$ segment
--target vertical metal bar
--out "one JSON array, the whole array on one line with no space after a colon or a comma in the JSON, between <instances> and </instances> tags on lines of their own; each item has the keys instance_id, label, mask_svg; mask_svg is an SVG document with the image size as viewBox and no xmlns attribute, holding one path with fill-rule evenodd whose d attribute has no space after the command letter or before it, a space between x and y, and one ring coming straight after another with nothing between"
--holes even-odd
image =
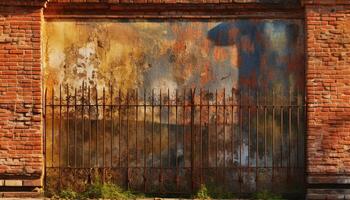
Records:
<instances>
[{"instance_id":1,"label":"vertical metal bar","mask_svg":"<svg viewBox=\"0 0 350 200\"><path fill-rule=\"evenodd\" d=\"M135 97L136 95L135 109L136 113L135 114L135 140L136 148L135 146L136 152L136 167L138 167L138 137L137 139L138 135L138 104L139 106L138 101L138 92L136 88L135 90L135 94L136 92Z\"/></svg>"},{"instance_id":2,"label":"vertical metal bar","mask_svg":"<svg viewBox=\"0 0 350 200\"><path fill-rule=\"evenodd\" d=\"M154 148L154 89L152 89L151 106L151 116L152 114L151 119L152 117L151 126L151 165L153 169L154 166L154 150L153 152Z\"/></svg>"},{"instance_id":3,"label":"vertical metal bar","mask_svg":"<svg viewBox=\"0 0 350 200\"><path fill-rule=\"evenodd\" d=\"M284 99L281 95L282 95L282 89L280 88L279 92L280 92L280 96L281 98L279 103L280 105L280 138L281 136L280 141L280 172L283 171L284 163L283 164L284 148L283 149L284 142L284 137L283 139L284 133L284 109L283 105L284 103Z\"/></svg>"},{"instance_id":4,"label":"vertical metal bar","mask_svg":"<svg viewBox=\"0 0 350 200\"><path fill-rule=\"evenodd\" d=\"M200 90L199 108L199 125L200 131L199 129L200 133L200 144L199 142L200 146L200 185L202 185L203 181L203 147L202 130L202 87Z\"/></svg>"},{"instance_id":5,"label":"vertical metal bar","mask_svg":"<svg viewBox=\"0 0 350 200\"><path fill-rule=\"evenodd\" d=\"M208 123L208 139L207 137L208 143L207 141L208 145L207 146L208 150L207 161L207 166L209 170L210 166L210 154L211 150L210 145L210 112L211 114L210 109L210 99L209 97L207 103L209 104L207 105L208 113L207 117ZM210 94L209 88L207 91L207 94Z\"/></svg>"},{"instance_id":6,"label":"vertical metal bar","mask_svg":"<svg viewBox=\"0 0 350 200\"><path fill-rule=\"evenodd\" d=\"M95 89L96 97L95 95L96 106L95 104L96 108L96 122L95 139L95 146L96 150L95 155L95 161L96 167L99 167L99 158L98 151L99 153L98 148L98 126L99 116L99 112L98 95L98 90L96 85Z\"/></svg>"},{"instance_id":7,"label":"vertical metal bar","mask_svg":"<svg viewBox=\"0 0 350 200\"><path fill-rule=\"evenodd\" d=\"M226 190L226 159L226 119L227 121L226 116L226 91L224 87L223 92L223 135L224 133L223 138L223 144L224 156L223 165L224 167L223 172L223 176L224 190Z\"/></svg>"},{"instance_id":8,"label":"vertical metal bar","mask_svg":"<svg viewBox=\"0 0 350 200\"><path fill-rule=\"evenodd\" d=\"M159 93L159 142L160 140L159 148L160 146L159 152L160 166L159 183L159 190L161 194L162 192L162 172L163 174L162 169L162 92L160 88Z\"/></svg>"},{"instance_id":9,"label":"vertical metal bar","mask_svg":"<svg viewBox=\"0 0 350 200\"><path fill-rule=\"evenodd\" d=\"M280 166L282 170L283 164L283 142L284 144L283 137L283 132L284 128L283 124L284 120L284 109L282 105L280 105L280 138L281 136L280 141Z\"/></svg>"},{"instance_id":10,"label":"vertical metal bar","mask_svg":"<svg viewBox=\"0 0 350 200\"><path fill-rule=\"evenodd\" d=\"M304 170L305 164L304 165L305 155L306 157L305 152L307 152L307 144L306 146L307 138L305 136L307 130L305 130L305 126L302 125L302 134L303 132L301 139L302 154L301 155L301 163L300 167ZM307 105L305 104L307 101L307 97L304 92L306 91L303 91L302 93L303 97L302 101L302 105L301 105L303 110L302 113L302 119L305 120L306 120L308 116L307 109ZM305 174L305 171L304 172Z\"/></svg>"},{"instance_id":11,"label":"vertical metal bar","mask_svg":"<svg viewBox=\"0 0 350 200\"><path fill-rule=\"evenodd\" d=\"M146 98L147 98L146 94L146 90L144 87L144 103L143 101L144 105L142 106L144 106L143 127L143 137L144 141L143 139L144 145L143 143L144 147L143 145L144 153L144 161L143 159L144 163L143 175L144 189L145 194L147 190L146 183L146 171L147 167L146 158L146 140L147 142L146 137L146 111L147 113L146 106Z\"/></svg>"},{"instance_id":12,"label":"vertical metal bar","mask_svg":"<svg viewBox=\"0 0 350 200\"><path fill-rule=\"evenodd\" d=\"M103 131L102 129L103 133L102 143L103 155L103 167L105 170L106 166L106 156L105 139L106 135L105 120L105 111L106 113L105 109L106 105L105 99L106 101L105 94L105 89L103 86L103 114L102 118L103 122L102 121L103 125ZM103 181L105 181L105 173L103 173L104 178Z\"/></svg>"},{"instance_id":13,"label":"vertical metal bar","mask_svg":"<svg viewBox=\"0 0 350 200\"><path fill-rule=\"evenodd\" d=\"M240 89L239 92L239 100L240 98L239 107L239 124L240 122L239 129L240 144L239 159L240 159L239 162L239 182L240 194L242 194L242 185L243 181L242 174L242 167L243 169L242 162L242 151L244 143L243 136L243 113L242 108L243 110L242 95L242 89Z\"/></svg>"},{"instance_id":14,"label":"vertical metal bar","mask_svg":"<svg viewBox=\"0 0 350 200\"><path fill-rule=\"evenodd\" d=\"M186 166L186 147L185 132L186 116L186 88L184 88L183 95L183 128L182 126L183 130L183 139L182 137L183 141L182 141L183 143L183 152L184 164L183 168L187 167Z\"/></svg>"},{"instance_id":15,"label":"vertical metal bar","mask_svg":"<svg viewBox=\"0 0 350 200\"><path fill-rule=\"evenodd\" d=\"M110 136L111 134L110 143L110 165L112 169L113 167L113 155L114 151L113 153L114 139L114 120L113 111L114 107L113 96L113 91L112 84L110 84L110 109L111 125L111 131Z\"/></svg>"},{"instance_id":16,"label":"vertical metal bar","mask_svg":"<svg viewBox=\"0 0 350 200\"><path fill-rule=\"evenodd\" d=\"M168 165L169 169L171 165L170 164L170 114L171 110L170 103L171 102L170 99L170 92L168 87L168 91L167 95L168 94L167 98L168 102L168 113L167 120L168 118L167 125L168 125L167 129L168 133L167 131L168 137Z\"/></svg>"},{"instance_id":17,"label":"vertical metal bar","mask_svg":"<svg viewBox=\"0 0 350 200\"><path fill-rule=\"evenodd\" d=\"M264 167L267 168L267 123L266 125L267 121L267 93L265 90L264 103L265 101L264 106Z\"/></svg>"},{"instance_id":18,"label":"vertical metal bar","mask_svg":"<svg viewBox=\"0 0 350 200\"><path fill-rule=\"evenodd\" d=\"M121 169L122 165L121 167L121 142L122 136L121 138L122 131L121 133L122 129L121 124L122 124L121 109L122 99L122 95L120 87L118 93L119 98L118 105L118 116L119 114L118 118L119 124L118 123L119 128L118 133L118 155L119 153L118 157L118 161L119 159L118 165Z\"/></svg>"},{"instance_id":19,"label":"vertical metal bar","mask_svg":"<svg viewBox=\"0 0 350 200\"><path fill-rule=\"evenodd\" d=\"M74 88L74 132L73 136L74 144L73 149L74 147L74 168L77 168L77 119L78 121L77 112L77 107L78 109L77 100L77 90L78 89ZM77 171L75 170L74 170L73 174L73 178L75 176Z\"/></svg>"},{"instance_id":20,"label":"vertical metal bar","mask_svg":"<svg viewBox=\"0 0 350 200\"><path fill-rule=\"evenodd\" d=\"M275 161L275 155L274 151L275 151L274 145L275 135L274 130L275 122L274 124L275 118L275 92L273 88L272 93L272 119L271 121L272 125L271 129L272 135L272 183L274 180L274 173L275 169L274 168L275 164L274 159Z\"/></svg>"},{"instance_id":21,"label":"vertical metal bar","mask_svg":"<svg viewBox=\"0 0 350 200\"><path fill-rule=\"evenodd\" d=\"M85 125L84 108L85 101L84 96L84 94L85 86L83 81L82 88L82 95L81 106L82 110L81 112L82 124L81 128L82 130L81 135L82 133L82 167L85 167L84 158L85 150L84 152L85 140Z\"/></svg>"},{"instance_id":22,"label":"vertical metal bar","mask_svg":"<svg viewBox=\"0 0 350 200\"><path fill-rule=\"evenodd\" d=\"M306 157L304 156L306 156L305 152L307 152L307 137L305 137L307 133L307 128L305 123L299 125L301 125L301 132L302 134L300 138L301 140L301 146L300 146L302 153L300 156L301 156L301 160L300 166L303 171L305 167L305 163L304 161ZM305 91L302 91L301 96L302 94L301 105L302 111L301 116L303 121L307 120L308 115L307 110L307 96L305 95Z\"/></svg>"},{"instance_id":23,"label":"vertical metal bar","mask_svg":"<svg viewBox=\"0 0 350 200\"><path fill-rule=\"evenodd\" d=\"M194 130L195 106L195 98L194 100L195 89L191 89L190 92L191 92L190 97L191 97L190 101L191 107L191 123L190 127L191 135L191 180L192 178L191 191L193 192L195 188L195 178L194 173L195 167L195 163L194 159L195 159L194 155L195 149L195 135Z\"/></svg>"},{"instance_id":24,"label":"vertical metal bar","mask_svg":"<svg viewBox=\"0 0 350 200\"><path fill-rule=\"evenodd\" d=\"M215 119L216 117L215 122L215 141L216 139L215 146L216 150L215 157L215 180L217 185L219 181L218 180L218 117L219 119L218 110L218 93L216 88L215 93L215 116L216 114Z\"/></svg>"},{"instance_id":25,"label":"vertical metal bar","mask_svg":"<svg viewBox=\"0 0 350 200\"><path fill-rule=\"evenodd\" d=\"M62 186L62 181L61 160L61 154L62 136L62 88L60 83L59 92L59 126L58 149L58 157L59 175L59 188L63 187Z\"/></svg>"},{"instance_id":26,"label":"vertical metal bar","mask_svg":"<svg viewBox=\"0 0 350 200\"><path fill-rule=\"evenodd\" d=\"M74 92L74 98L75 96L74 101L75 99L74 104L74 168L78 167L77 166L77 90L75 87Z\"/></svg>"},{"instance_id":27,"label":"vertical metal bar","mask_svg":"<svg viewBox=\"0 0 350 200\"><path fill-rule=\"evenodd\" d=\"M67 119L67 134L66 138L67 142L67 166L70 167L69 156L69 90L68 83L66 88L67 90L66 98L67 111L66 115Z\"/></svg>"},{"instance_id":28,"label":"vertical metal bar","mask_svg":"<svg viewBox=\"0 0 350 200\"><path fill-rule=\"evenodd\" d=\"M43 101L44 106L43 119L44 117L43 131L44 129L43 136L43 147L44 165L44 188L47 188L47 124L46 126L47 120L47 88L45 88L44 97L44 103Z\"/></svg>"},{"instance_id":29,"label":"vertical metal bar","mask_svg":"<svg viewBox=\"0 0 350 200\"><path fill-rule=\"evenodd\" d=\"M92 146L91 141L92 143L92 128L91 111L91 89L89 85L88 87L88 113L89 117L88 115L89 121L89 168L93 167L92 166L91 158L92 156L91 150Z\"/></svg>"},{"instance_id":30,"label":"vertical metal bar","mask_svg":"<svg viewBox=\"0 0 350 200\"><path fill-rule=\"evenodd\" d=\"M298 87L297 98L297 126L296 141L297 139L296 146L297 150L296 151L296 167L299 167L299 139L300 129L301 131L300 126L300 104L299 100L300 94L299 88Z\"/></svg>"},{"instance_id":31,"label":"vertical metal bar","mask_svg":"<svg viewBox=\"0 0 350 200\"><path fill-rule=\"evenodd\" d=\"M126 151L127 155L127 164L126 162L127 166L127 189L131 188L130 187L130 182L129 165L130 158L129 155L129 105L130 107L129 102L129 90L127 90L126 108L126 126L127 124L126 131L126 137L127 153Z\"/></svg>"},{"instance_id":32,"label":"vertical metal bar","mask_svg":"<svg viewBox=\"0 0 350 200\"><path fill-rule=\"evenodd\" d=\"M292 134L291 136L292 128L292 92L290 87L289 92L289 121L288 119L289 123L289 129L288 134L289 138L288 143L288 169L287 180L289 180L290 176L291 160L291 140Z\"/></svg>"},{"instance_id":33,"label":"vertical metal bar","mask_svg":"<svg viewBox=\"0 0 350 200\"><path fill-rule=\"evenodd\" d=\"M250 176L250 172L251 168L250 163L251 151L250 147L251 149L251 102L252 104L251 99L251 89L249 86L248 91L248 176Z\"/></svg>"},{"instance_id":34,"label":"vertical metal bar","mask_svg":"<svg viewBox=\"0 0 350 200\"><path fill-rule=\"evenodd\" d=\"M231 104L231 130L232 128L231 133L231 153L232 163L232 167L234 164L234 136L235 132L234 119L234 103L235 105L234 98L234 90L235 89L231 88L232 101Z\"/></svg>"},{"instance_id":35,"label":"vertical metal bar","mask_svg":"<svg viewBox=\"0 0 350 200\"><path fill-rule=\"evenodd\" d=\"M256 94L256 161L255 176L256 188L256 192L258 189L258 178L259 162L259 93L257 89Z\"/></svg>"},{"instance_id":36,"label":"vertical metal bar","mask_svg":"<svg viewBox=\"0 0 350 200\"><path fill-rule=\"evenodd\" d=\"M54 131L54 116L55 118L54 112L55 108L54 103L54 86L52 89L52 97L51 102L52 114L51 118L52 122L51 132L52 136L51 135L52 142L51 155L52 153L51 158L51 167L54 167L54 148L55 140L54 136L55 138Z\"/></svg>"},{"instance_id":37,"label":"vertical metal bar","mask_svg":"<svg viewBox=\"0 0 350 200\"><path fill-rule=\"evenodd\" d=\"M176 187L176 192L180 191L179 190L179 180L178 173L179 168L178 161L178 91L176 88L175 95L175 125L176 129L175 136L175 151L176 165L175 163L176 169L175 175Z\"/></svg>"},{"instance_id":38,"label":"vertical metal bar","mask_svg":"<svg viewBox=\"0 0 350 200\"><path fill-rule=\"evenodd\" d=\"M103 111L102 116L102 135L102 149L103 157L102 155L103 163L102 165L103 169L103 184L106 180L105 170L106 166L106 143L105 145L106 129L105 125L106 117L106 100L105 91L105 87L103 87L102 101L103 103L102 107Z\"/></svg>"},{"instance_id":39,"label":"vertical metal bar","mask_svg":"<svg viewBox=\"0 0 350 200\"><path fill-rule=\"evenodd\" d=\"M67 114L66 112L67 122L67 137L66 135L67 143L67 166L70 167L70 143L69 138L70 128L69 124L70 126L70 120L69 115L70 117L69 113L70 109L69 110L70 103L69 88L68 83L66 87L67 92L66 96Z\"/></svg>"}]
</instances>

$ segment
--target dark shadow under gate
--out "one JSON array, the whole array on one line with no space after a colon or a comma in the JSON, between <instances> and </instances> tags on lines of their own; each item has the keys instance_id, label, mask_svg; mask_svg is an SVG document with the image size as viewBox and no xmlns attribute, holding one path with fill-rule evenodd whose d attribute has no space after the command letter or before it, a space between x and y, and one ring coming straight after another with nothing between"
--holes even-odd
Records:
<instances>
[{"instance_id":1,"label":"dark shadow under gate","mask_svg":"<svg viewBox=\"0 0 350 200\"><path fill-rule=\"evenodd\" d=\"M77 190L83 190L86 184L91 183L97 178L105 182L112 182L129 189L146 193L165 194L193 194L203 183L220 191L239 194L251 193L265 189L278 193L304 194L305 107L303 94L293 90L265 91L247 89L226 91L222 90L211 91L199 89L185 89L172 91L150 90L122 90L111 87L98 89L84 85L78 88L60 87L55 92L53 88L46 89L44 112L45 188L73 188Z\"/></svg>"}]
</instances>

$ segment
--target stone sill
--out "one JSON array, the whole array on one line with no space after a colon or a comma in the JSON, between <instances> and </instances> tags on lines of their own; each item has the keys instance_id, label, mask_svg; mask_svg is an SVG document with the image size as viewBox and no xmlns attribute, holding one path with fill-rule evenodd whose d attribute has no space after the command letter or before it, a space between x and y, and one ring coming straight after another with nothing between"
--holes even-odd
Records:
<instances>
[{"instance_id":1,"label":"stone sill","mask_svg":"<svg viewBox=\"0 0 350 200\"><path fill-rule=\"evenodd\" d=\"M0 178L0 188L1 186L10 187L40 187L42 186L42 182L41 179L25 180L1 180Z\"/></svg>"}]
</instances>

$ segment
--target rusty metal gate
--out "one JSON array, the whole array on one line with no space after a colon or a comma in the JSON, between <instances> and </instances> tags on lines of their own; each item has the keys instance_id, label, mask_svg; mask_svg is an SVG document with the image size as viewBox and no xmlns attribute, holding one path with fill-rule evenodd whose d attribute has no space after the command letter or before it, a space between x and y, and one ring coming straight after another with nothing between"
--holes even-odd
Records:
<instances>
[{"instance_id":1,"label":"rusty metal gate","mask_svg":"<svg viewBox=\"0 0 350 200\"><path fill-rule=\"evenodd\" d=\"M203 183L219 192L241 194L250 193L264 189L284 193L302 194L304 189L305 108L304 101L304 94L295 90L283 88L279 90L255 90L247 88L209 91L202 89L161 90L157 89L149 91L137 89L133 90L120 89L113 87L92 87L84 85L74 89L70 86L62 86L45 89L44 116L45 184L47 188L72 188L83 190L84 186L97 178L106 182L112 182L129 189L146 193L167 194L193 194Z\"/></svg>"}]
</instances>

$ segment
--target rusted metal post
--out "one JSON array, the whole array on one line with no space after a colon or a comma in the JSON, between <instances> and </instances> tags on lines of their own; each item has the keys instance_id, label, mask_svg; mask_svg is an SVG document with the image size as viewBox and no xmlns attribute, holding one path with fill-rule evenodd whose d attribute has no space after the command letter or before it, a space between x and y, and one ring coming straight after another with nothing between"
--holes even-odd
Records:
<instances>
[{"instance_id":1,"label":"rusted metal post","mask_svg":"<svg viewBox=\"0 0 350 200\"><path fill-rule=\"evenodd\" d=\"M144 115L143 118L143 138L144 138L143 142L144 156L143 173L143 177L144 191L146 194L147 190L146 183L147 179L146 174L147 167L146 158L147 153L146 150L146 141L147 143L146 134L146 113L147 111L146 106L147 102L146 100L147 96L146 93L146 89L144 88L143 106Z\"/></svg>"},{"instance_id":2,"label":"rusted metal post","mask_svg":"<svg viewBox=\"0 0 350 200\"><path fill-rule=\"evenodd\" d=\"M59 89L59 120L58 143L58 158L59 176L59 189L63 188L62 187L62 178L61 159L61 155L62 137L62 88L60 84Z\"/></svg>"},{"instance_id":3,"label":"rusted metal post","mask_svg":"<svg viewBox=\"0 0 350 200\"><path fill-rule=\"evenodd\" d=\"M47 124L46 126L47 120L47 88L45 88L44 96L44 100L43 105L44 105L43 114L44 123L43 124L43 148L44 166L44 189L48 188L47 187L47 147L46 142L47 144Z\"/></svg>"},{"instance_id":4,"label":"rusted metal post","mask_svg":"<svg viewBox=\"0 0 350 200\"><path fill-rule=\"evenodd\" d=\"M82 111L81 112L81 118L82 122L81 129L82 145L82 166L84 169L85 165L84 158L85 158L84 154L85 154L84 148L85 144L85 126L84 105L85 104L84 93L85 90L84 81L81 88L82 89L82 93L81 106Z\"/></svg>"},{"instance_id":5,"label":"rusted metal post","mask_svg":"<svg viewBox=\"0 0 350 200\"><path fill-rule=\"evenodd\" d=\"M129 143L129 112L129 94L129 90L127 90L126 103L126 134L126 144L127 148L126 152L127 156L126 155L127 159L126 165L127 171L127 185L127 189L130 189L130 177L129 164L130 160Z\"/></svg>"},{"instance_id":6,"label":"rusted metal post","mask_svg":"<svg viewBox=\"0 0 350 200\"><path fill-rule=\"evenodd\" d=\"M160 88L159 93L159 155L160 163L159 170L160 168L159 179L159 192L162 193L163 177L162 178L163 174L162 157L162 91Z\"/></svg>"},{"instance_id":7,"label":"rusted metal post","mask_svg":"<svg viewBox=\"0 0 350 200\"><path fill-rule=\"evenodd\" d=\"M256 185L255 189L257 192L258 188L258 179L259 161L259 91L256 91L256 107L255 105L256 113L256 142L255 146L256 150L256 156L255 178Z\"/></svg>"},{"instance_id":8,"label":"rusted metal post","mask_svg":"<svg viewBox=\"0 0 350 200\"><path fill-rule=\"evenodd\" d=\"M113 93L113 89L111 83L110 85L110 115L111 125L110 142L110 167L113 168L113 153L114 153L113 149L114 143L114 112L113 114L114 107L113 96L114 98Z\"/></svg>"},{"instance_id":9,"label":"rusted metal post","mask_svg":"<svg viewBox=\"0 0 350 200\"><path fill-rule=\"evenodd\" d=\"M194 129L195 111L195 101L194 97L195 93L195 89L191 89L190 92L190 101L191 115L190 113L191 119L190 123L191 139L191 191L194 192L195 186L195 173L194 175L195 167L195 134Z\"/></svg>"}]
</instances>

